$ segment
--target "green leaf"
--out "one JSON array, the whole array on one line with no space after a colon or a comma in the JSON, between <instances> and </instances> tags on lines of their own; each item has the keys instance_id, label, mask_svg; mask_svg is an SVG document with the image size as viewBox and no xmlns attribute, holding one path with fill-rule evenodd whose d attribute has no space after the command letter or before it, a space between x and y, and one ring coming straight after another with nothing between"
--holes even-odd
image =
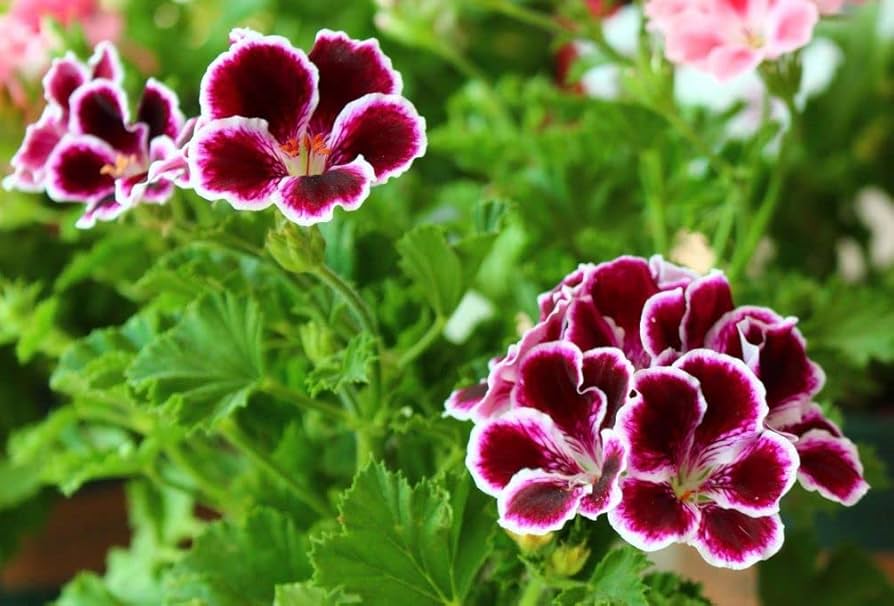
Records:
<instances>
[{"instance_id":1,"label":"green leaf","mask_svg":"<svg viewBox=\"0 0 894 606\"><path fill-rule=\"evenodd\" d=\"M88 572L81 572L65 586L62 593L56 602L54 606L129 606L115 597L108 589L101 578L94 573Z\"/></svg>"},{"instance_id":2,"label":"green leaf","mask_svg":"<svg viewBox=\"0 0 894 606\"><path fill-rule=\"evenodd\" d=\"M210 428L246 403L250 395L264 376L262 348L262 314L253 300L228 293L212 293L202 297L189 308L177 325L148 344L139 354L127 370L127 377L134 388L149 391L152 402L160 406L177 423L188 428L201 427Z\"/></svg>"},{"instance_id":3,"label":"green leaf","mask_svg":"<svg viewBox=\"0 0 894 606\"><path fill-rule=\"evenodd\" d=\"M702 588L700 584L692 581L686 580L671 572L656 572L646 575L644 581L649 589L647 595L649 606L711 606L711 602L701 594Z\"/></svg>"},{"instance_id":4,"label":"green leaf","mask_svg":"<svg viewBox=\"0 0 894 606\"><path fill-rule=\"evenodd\" d=\"M345 591L361 596L364 604L383 605L410 603L420 606L430 604L462 604L474 577L491 547L482 524L490 522L489 516L480 513L477 495L473 495L455 478L449 481L458 493L450 495L442 483L427 479L412 487L401 475L389 471L380 463L371 463L355 477L354 483L344 496L340 509L341 533L327 537L314 545L312 558L316 571L315 580L324 587L343 587Z\"/></svg>"},{"instance_id":5,"label":"green leaf","mask_svg":"<svg viewBox=\"0 0 894 606\"><path fill-rule=\"evenodd\" d=\"M306 538L297 531L289 518L270 508L255 508L242 523L223 521L212 523L195 541L191 550L178 562L167 576L165 584L166 604L193 604L207 606L269 606L274 599L276 586L304 580L310 576L311 570L307 557L308 544Z\"/></svg>"},{"instance_id":6,"label":"green leaf","mask_svg":"<svg viewBox=\"0 0 894 606\"><path fill-rule=\"evenodd\" d=\"M275 590L273 606L340 606L360 603L360 599L355 596L346 596L339 590L327 591L306 582L283 585L278 585Z\"/></svg>"},{"instance_id":7,"label":"green leaf","mask_svg":"<svg viewBox=\"0 0 894 606\"><path fill-rule=\"evenodd\" d=\"M402 269L414 282L418 290L439 316L446 318L458 303L463 293L462 266L458 256L448 244L441 229L431 225L423 225L415 228L402 237L397 244Z\"/></svg>"},{"instance_id":8,"label":"green leaf","mask_svg":"<svg viewBox=\"0 0 894 606\"><path fill-rule=\"evenodd\" d=\"M612 549L597 565L585 587L576 587L562 591L553 602L557 606L649 606L646 598L647 586L643 583L642 574L651 564L646 556L638 550L629 546L623 546Z\"/></svg>"},{"instance_id":9,"label":"green leaf","mask_svg":"<svg viewBox=\"0 0 894 606\"><path fill-rule=\"evenodd\" d=\"M347 384L369 383L369 367L376 358L376 352L375 339L369 334L358 334L350 339L345 349L330 356L322 361L306 378L307 389L313 398L322 391L336 392Z\"/></svg>"}]
</instances>

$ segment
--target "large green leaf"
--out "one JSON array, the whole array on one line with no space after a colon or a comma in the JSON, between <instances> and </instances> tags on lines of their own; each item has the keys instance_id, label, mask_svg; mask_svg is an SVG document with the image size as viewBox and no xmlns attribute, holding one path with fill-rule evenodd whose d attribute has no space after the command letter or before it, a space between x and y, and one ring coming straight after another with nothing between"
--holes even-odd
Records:
<instances>
[{"instance_id":1,"label":"large green leaf","mask_svg":"<svg viewBox=\"0 0 894 606\"><path fill-rule=\"evenodd\" d=\"M406 274L413 280L418 290L439 316L446 318L458 303L463 293L462 268L459 258L447 241L441 228L430 225L422 225L408 232L396 245L401 257L401 266Z\"/></svg>"},{"instance_id":2,"label":"large green leaf","mask_svg":"<svg viewBox=\"0 0 894 606\"><path fill-rule=\"evenodd\" d=\"M343 587L348 593L360 595L364 604L376 605L407 604L461 604L490 548L484 523L493 528L490 516L483 512L467 486L454 479L450 481L455 492L451 495L443 483L427 479L412 487L401 475L390 472L380 463L372 463L356 476L353 486L346 493L340 508L342 532L325 538L314 546L312 557L318 584L330 588Z\"/></svg>"},{"instance_id":3,"label":"large green leaf","mask_svg":"<svg viewBox=\"0 0 894 606\"><path fill-rule=\"evenodd\" d=\"M557 606L649 606L646 598L647 586L643 583L642 574L651 564L643 553L629 546L622 546L611 550L598 564L584 587L576 587L565 590L558 595L553 603Z\"/></svg>"},{"instance_id":4,"label":"large green leaf","mask_svg":"<svg viewBox=\"0 0 894 606\"><path fill-rule=\"evenodd\" d=\"M191 550L167 575L165 589L165 604L189 604L193 606L270 606L274 599L276 586L306 580L312 572L307 558L308 542L287 516L268 508L255 508L242 523L223 521L213 523L195 541Z\"/></svg>"},{"instance_id":5,"label":"large green leaf","mask_svg":"<svg viewBox=\"0 0 894 606\"><path fill-rule=\"evenodd\" d=\"M133 387L148 390L153 403L160 406L177 423L187 428L210 427L246 403L249 396L264 376L264 363L262 351L262 314L253 300L228 293L209 293L191 305L177 325L148 344L139 354L127 370L127 377Z\"/></svg>"}]
</instances>

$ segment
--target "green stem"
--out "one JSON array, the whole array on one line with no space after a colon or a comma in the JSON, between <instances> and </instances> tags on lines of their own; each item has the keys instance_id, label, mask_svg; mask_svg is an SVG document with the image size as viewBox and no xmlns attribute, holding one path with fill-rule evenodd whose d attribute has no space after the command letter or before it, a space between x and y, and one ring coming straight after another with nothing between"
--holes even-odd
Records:
<instances>
[{"instance_id":1,"label":"green stem","mask_svg":"<svg viewBox=\"0 0 894 606\"><path fill-rule=\"evenodd\" d=\"M793 144L800 136L800 116L795 105L793 97L789 95L784 100L789 110L791 121L790 127L783 140L776 165L765 193L753 221L749 227L741 244L737 246L728 274L731 281L736 281L741 276L767 230L774 216L781 198L780 194L790 164Z\"/></svg>"},{"instance_id":2,"label":"green stem","mask_svg":"<svg viewBox=\"0 0 894 606\"><path fill-rule=\"evenodd\" d=\"M661 163L661 159L656 150L651 150L641 156L640 169L641 179L643 183L645 203L655 251L659 253L666 253L668 244L667 229L664 208L664 187Z\"/></svg>"},{"instance_id":3,"label":"green stem","mask_svg":"<svg viewBox=\"0 0 894 606\"><path fill-rule=\"evenodd\" d=\"M181 451L177 445L172 445L164 448L164 452L171 460L175 464L183 471L190 476L198 489L202 493L207 497L209 504L215 509L219 511L225 511L227 508L225 504L229 501L228 495L215 484L207 480L205 475L189 458L186 454Z\"/></svg>"},{"instance_id":4,"label":"green stem","mask_svg":"<svg viewBox=\"0 0 894 606\"><path fill-rule=\"evenodd\" d=\"M538 606L541 602L541 598L543 594L548 588L542 577L533 574L529 574L528 580L521 594L518 602L518 606Z\"/></svg>"},{"instance_id":5,"label":"green stem","mask_svg":"<svg viewBox=\"0 0 894 606\"><path fill-rule=\"evenodd\" d=\"M264 469L269 475L278 479L288 486L294 496L322 517L329 517L332 513L328 504L319 497L294 480L282 467L265 452L254 444L234 422L221 429L223 436L241 451L258 466Z\"/></svg>"},{"instance_id":6,"label":"green stem","mask_svg":"<svg viewBox=\"0 0 894 606\"><path fill-rule=\"evenodd\" d=\"M446 321L443 317L437 316L435 320L423 336L401 355L398 361L398 367L403 368L413 361L428 349L437 338L441 336Z\"/></svg>"},{"instance_id":7,"label":"green stem","mask_svg":"<svg viewBox=\"0 0 894 606\"><path fill-rule=\"evenodd\" d=\"M316 411L333 418L342 421L350 421L352 417L342 409L327 402L309 397L302 393L292 389L270 378L266 378L260 385L260 390L275 398L295 404L302 408Z\"/></svg>"}]
</instances>

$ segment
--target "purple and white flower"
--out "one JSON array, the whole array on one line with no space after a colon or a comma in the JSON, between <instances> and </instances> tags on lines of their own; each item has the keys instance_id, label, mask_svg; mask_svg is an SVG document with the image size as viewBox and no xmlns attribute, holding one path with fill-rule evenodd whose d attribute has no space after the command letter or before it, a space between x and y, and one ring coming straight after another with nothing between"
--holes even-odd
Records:
<instances>
[{"instance_id":1,"label":"purple and white flower","mask_svg":"<svg viewBox=\"0 0 894 606\"><path fill-rule=\"evenodd\" d=\"M671 366L639 371L634 378L635 396L619 411L616 430L628 449L628 472L621 482L622 498L619 505L608 513L611 526L627 541L639 548L650 552L678 542L692 544L711 565L738 569L747 567L776 553L783 543L783 525L778 515L779 501L795 482L799 459L791 441L763 427L768 410L763 386L741 360L702 349L686 354Z\"/></svg>"},{"instance_id":2,"label":"purple and white flower","mask_svg":"<svg viewBox=\"0 0 894 606\"><path fill-rule=\"evenodd\" d=\"M625 446L611 427L627 393L633 369L620 350L613 348L594 349L585 353L571 343L553 342L536 346L528 352L518 370L518 380L511 391L512 408L502 416L479 424L473 429L468 448L467 465L480 489L498 499L499 524L518 534L542 534L559 529L578 514L593 519L613 508L620 501L618 479L625 466Z\"/></svg>"},{"instance_id":3,"label":"purple and white flower","mask_svg":"<svg viewBox=\"0 0 894 606\"><path fill-rule=\"evenodd\" d=\"M244 28L231 33L231 47L211 63L201 83L201 120L186 154L195 192L209 200L224 199L236 209L259 211L275 204L289 219L304 226L330 220L336 206L355 211L367 197L371 187L407 170L414 160L424 154L426 146L425 121L401 94L402 80L375 40L357 41L340 32L320 31L308 55L278 36L263 36Z\"/></svg>"}]
</instances>

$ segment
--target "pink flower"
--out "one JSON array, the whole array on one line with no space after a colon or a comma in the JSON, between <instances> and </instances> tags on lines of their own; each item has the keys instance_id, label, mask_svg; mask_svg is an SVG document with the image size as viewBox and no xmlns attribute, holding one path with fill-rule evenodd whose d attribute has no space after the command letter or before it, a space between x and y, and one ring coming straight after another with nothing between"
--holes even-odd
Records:
<instances>
[{"instance_id":1,"label":"pink flower","mask_svg":"<svg viewBox=\"0 0 894 606\"><path fill-rule=\"evenodd\" d=\"M49 17L58 22L64 27L77 23L83 30L88 42L95 45L105 40L116 42L124 26L120 14L104 10L97 0L15 0L10 5L9 14L36 32L43 28L42 20Z\"/></svg>"},{"instance_id":2,"label":"pink flower","mask_svg":"<svg viewBox=\"0 0 894 606\"><path fill-rule=\"evenodd\" d=\"M5 91L14 104L19 107L26 107L28 100L23 82L36 80L48 65L52 46L51 40L38 32L32 31L28 26L12 15L0 15L0 91Z\"/></svg>"},{"instance_id":3,"label":"pink flower","mask_svg":"<svg viewBox=\"0 0 894 606\"><path fill-rule=\"evenodd\" d=\"M818 19L817 5L810 0L650 0L645 10L650 19L650 28L664 34L666 55L672 62L689 65L712 74L719 79L725 80L753 69L766 60L772 60L803 47L809 42Z\"/></svg>"},{"instance_id":4,"label":"pink flower","mask_svg":"<svg viewBox=\"0 0 894 606\"><path fill-rule=\"evenodd\" d=\"M783 526L778 514L780 499L795 482L799 458L792 444L783 437L762 427L767 410L763 386L740 360L705 350L697 350L676 361L673 366L639 371L634 378L634 396L619 413L616 429L628 449L628 469L621 483L622 498L619 505L609 512L609 523L626 541L643 550L653 551L677 542L692 544L710 565L740 569L776 554L783 542Z\"/></svg>"},{"instance_id":5,"label":"pink flower","mask_svg":"<svg viewBox=\"0 0 894 606\"><path fill-rule=\"evenodd\" d=\"M44 79L44 94L48 103L40 119L28 128L22 145L12 160L14 173L4 180L4 187L32 191L45 190L49 197L58 202L78 202L86 204L85 213L78 222L78 227L89 228L98 220L110 221L139 202L164 203L174 191L174 176L150 177L149 172L154 163L163 162L178 153L175 143L183 130L184 122L176 95L164 85L152 79L146 83L133 122L129 117L129 104L120 83L123 76L116 49L110 43L101 43L86 65L70 54L55 61Z\"/></svg>"},{"instance_id":6,"label":"pink flower","mask_svg":"<svg viewBox=\"0 0 894 606\"><path fill-rule=\"evenodd\" d=\"M592 349L585 354L571 343L554 342L533 347L520 366L518 380L511 392L512 408L506 414L476 426L471 435L468 450L467 465L480 489L497 498L501 526L517 533L542 534L559 529L578 514L593 519L615 507L621 498L618 479L625 466L625 446L612 429L617 412L626 398L633 368L617 348Z\"/></svg>"},{"instance_id":7,"label":"pink flower","mask_svg":"<svg viewBox=\"0 0 894 606\"><path fill-rule=\"evenodd\" d=\"M201 83L201 120L187 152L195 192L209 200L224 199L236 209L259 211L274 204L291 220L304 226L330 220L337 205L351 211L359 207L369 194L370 188L404 172L426 150L425 123L408 100L401 95L402 80L375 40L355 41L342 33L322 30L308 56L281 37L260 35L249 30L236 30L231 37L232 46L210 65Z\"/></svg>"}]
</instances>

